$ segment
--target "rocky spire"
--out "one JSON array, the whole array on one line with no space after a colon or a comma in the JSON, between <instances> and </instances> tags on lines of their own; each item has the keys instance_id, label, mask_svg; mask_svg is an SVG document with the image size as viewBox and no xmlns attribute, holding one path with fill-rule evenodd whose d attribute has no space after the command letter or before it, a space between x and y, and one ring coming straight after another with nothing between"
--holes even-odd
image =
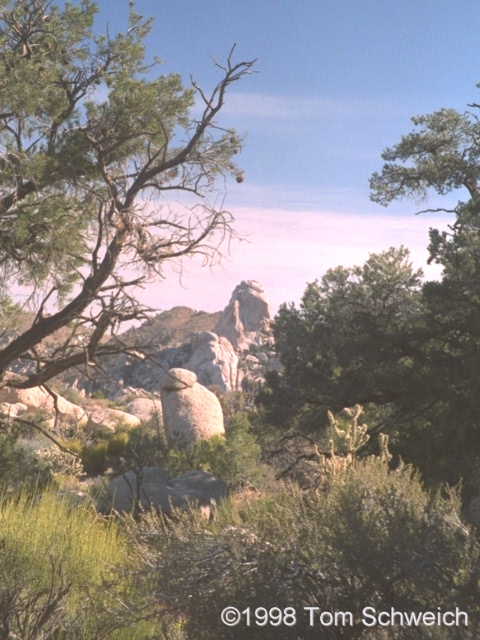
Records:
<instances>
[{"instance_id":1,"label":"rocky spire","mask_svg":"<svg viewBox=\"0 0 480 640\"><path fill-rule=\"evenodd\" d=\"M262 331L268 324L270 317L269 303L263 288L257 281L247 280L240 283L234 290L230 302L224 310L213 331L219 336L227 338L236 349L247 350L251 344L262 345Z\"/></svg>"}]
</instances>

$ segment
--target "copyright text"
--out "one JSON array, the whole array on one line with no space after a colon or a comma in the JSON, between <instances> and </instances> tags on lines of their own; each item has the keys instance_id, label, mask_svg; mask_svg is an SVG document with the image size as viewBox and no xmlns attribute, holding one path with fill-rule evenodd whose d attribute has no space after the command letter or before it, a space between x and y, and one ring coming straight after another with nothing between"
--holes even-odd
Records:
<instances>
[{"instance_id":1,"label":"copyright text","mask_svg":"<svg viewBox=\"0 0 480 640\"><path fill-rule=\"evenodd\" d=\"M267 608L263 607L252 608L248 607L242 611L235 607L231 606L225 608L221 614L221 621L227 626L232 627L241 624L248 626L286 626L290 627L295 626L298 622L309 626L330 627L340 627L353 626L355 622L354 614L349 611L327 611L315 606L310 606L301 608L289 607L282 608L276 607ZM416 612L410 612L397 610L393 607L388 610L379 611L373 607L367 606L362 610L360 623L367 627L387 627L392 626L414 627L425 626L468 627L468 614L457 607L453 610L442 611L438 606L436 611L432 610Z\"/></svg>"}]
</instances>

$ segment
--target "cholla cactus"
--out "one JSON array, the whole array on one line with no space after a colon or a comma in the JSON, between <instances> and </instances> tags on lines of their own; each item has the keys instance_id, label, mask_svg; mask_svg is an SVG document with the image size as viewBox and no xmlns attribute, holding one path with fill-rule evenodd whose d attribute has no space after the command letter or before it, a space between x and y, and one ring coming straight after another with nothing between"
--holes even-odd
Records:
<instances>
[{"instance_id":1,"label":"cholla cactus","mask_svg":"<svg viewBox=\"0 0 480 640\"><path fill-rule=\"evenodd\" d=\"M325 455L319 452L318 458L319 474L319 478L322 480L318 484L324 488L329 485L331 480L340 473L344 472L351 465L351 459L346 456L337 455L335 452L334 441L330 439L328 450Z\"/></svg>"},{"instance_id":2,"label":"cholla cactus","mask_svg":"<svg viewBox=\"0 0 480 640\"><path fill-rule=\"evenodd\" d=\"M37 451L36 455L46 464L53 476L69 476L79 478L85 475L81 461L76 456L56 448L46 448Z\"/></svg>"},{"instance_id":3,"label":"cholla cactus","mask_svg":"<svg viewBox=\"0 0 480 640\"><path fill-rule=\"evenodd\" d=\"M390 453L388 449L389 436L383 433L379 433L379 440L380 454L379 459L383 462L388 463L392 459L392 455Z\"/></svg>"},{"instance_id":4,"label":"cholla cactus","mask_svg":"<svg viewBox=\"0 0 480 640\"><path fill-rule=\"evenodd\" d=\"M355 465L357 452L369 442L370 438L367 432L369 425L357 423L363 411L363 407L356 404L354 408L344 410L344 414L348 416L350 422L346 428L340 428L338 422L329 410L328 415L329 422L336 439L329 439L327 451L323 454L317 449L318 454L319 478L316 485L327 491L336 476ZM380 455L376 458L387 464L393 458L388 449L388 435L380 433L379 440ZM372 460L376 456L370 456Z\"/></svg>"},{"instance_id":5,"label":"cholla cactus","mask_svg":"<svg viewBox=\"0 0 480 640\"><path fill-rule=\"evenodd\" d=\"M359 419L363 412L363 408L359 404L351 409L344 410L343 414L349 418L349 423L345 426L340 427L333 414L329 410L328 417L333 437L328 442L327 447L321 447L313 437L297 432L286 434L277 444L276 448L271 451L264 451L262 459L277 468L277 478L288 478L295 481L304 489L315 488L322 491L328 491L336 477L340 476L350 468L355 467L358 453L370 440L367 424L359 424ZM369 459L377 459L384 463L388 464L392 457L388 450L388 435L380 434L379 438L380 456L369 456Z\"/></svg>"},{"instance_id":6,"label":"cholla cactus","mask_svg":"<svg viewBox=\"0 0 480 640\"><path fill-rule=\"evenodd\" d=\"M351 417L351 421L347 429L343 429L339 428L338 422L330 411L328 411L328 417L330 425L334 432L338 440L339 448L339 452L347 457L354 464L356 452L364 446L369 441L370 437L367 433L368 428L368 424L358 424L358 420L363 412L363 408L359 405L355 405L354 409L349 411L349 417ZM334 453L334 443L332 439L330 443L332 454Z\"/></svg>"}]
</instances>

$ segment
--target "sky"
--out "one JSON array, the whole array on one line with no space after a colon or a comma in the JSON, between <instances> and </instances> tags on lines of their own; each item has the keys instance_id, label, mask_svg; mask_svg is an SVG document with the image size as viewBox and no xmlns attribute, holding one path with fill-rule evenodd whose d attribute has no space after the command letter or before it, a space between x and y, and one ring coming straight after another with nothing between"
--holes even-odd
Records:
<instances>
[{"instance_id":1,"label":"sky","mask_svg":"<svg viewBox=\"0 0 480 640\"><path fill-rule=\"evenodd\" d=\"M220 77L212 59L224 62L235 43L234 61L257 59L256 73L244 78L230 89L219 122L247 136L239 162L245 173L245 182L228 181L225 205L235 217L235 230L246 238L241 242L232 242L225 260L217 268L201 268L195 261L187 262L181 280L175 272L140 295L153 307L163 310L180 305L213 312L226 306L234 287L242 280L253 279L263 284L274 314L282 302L299 302L307 283L321 277L329 267L361 265L370 253L402 245L409 247L415 267L423 267L427 278L439 277L438 267L426 267L429 227L445 228L450 220L444 215L415 215L418 209L413 202L396 203L385 209L369 200L369 177L382 167L381 152L414 128L409 118L450 106L463 112L469 103L480 101L480 3L476 0L403 0L397 3L380 0L204 0L136 0L136 11L155 20L147 42L147 56L158 55L164 62L161 73L179 72L187 85L191 74L202 87L212 89ZM97 30L115 32L127 28L128 0L100 0ZM442 201L433 197L428 205L437 206Z\"/></svg>"}]
</instances>

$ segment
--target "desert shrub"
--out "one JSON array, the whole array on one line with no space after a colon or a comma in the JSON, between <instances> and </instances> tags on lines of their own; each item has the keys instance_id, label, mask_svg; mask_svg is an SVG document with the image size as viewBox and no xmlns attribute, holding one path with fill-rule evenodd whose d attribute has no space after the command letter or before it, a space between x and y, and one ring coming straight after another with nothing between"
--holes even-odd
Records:
<instances>
[{"instance_id":1,"label":"desert shrub","mask_svg":"<svg viewBox=\"0 0 480 640\"><path fill-rule=\"evenodd\" d=\"M103 439L84 445L82 449L81 455L85 472L90 475L95 475L104 472L108 466L108 440Z\"/></svg>"},{"instance_id":2,"label":"desert shrub","mask_svg":"<svg viewBox=\"0 0 480 640\"><path fill-rule=\"evenodd\" d=\"M129 434L125 431L120 431L113 434L107 441L107 449L108 453L115 454L122 454L125 450L128 445L129 441Z\"/></svg>"},{"instance_id":3,"label":"desert shrub","mask_svg":"<svg viewBox=\"0 0 480 640\"><path fill-rule=\"evenodd\" d=\"M74 455L55 446L37 450L36 455L47 468L53 477L61 476L67 478L74 478L78 479L85 475L83 465L81 459Z\"/></svg>"},{"instance_id":4,"label":"desert shrub","mask_svg":"<svg viewBox=\"0 0 480 640\"><path fill-rule=\"evenodd\" d=\"M79 406L83 406L85 402L85 397L81 395L79 391L71 387L65 387L59 390L59 394L64 398L70 402L74 404Z\"/></svg>"},{"instance_id":5,"label":"desert shrub","mask_svg":"<svg viewBox=\"0 0 480 640\"><path fill-rule=\"evenodd\" d=\"M392 472L382 460L371 458L349 466L336 475L328 490L302 492L296 484L282 484L275 493L266 493L254 499L232 499L219 508L213 521L207 523L196 512L178 513L175 519L163 520L151 514L139 523L130 523L130 533L137 546L139 561L144 561L143 592L155 594L151 606L161 616L170 615L173 622L183 621L186 639L215 640L219 638L313 638L388 639L434 638L438 640L473 637L479 628L478 580L480 576L479 548L475 537L460 517L460 502L454 490L429 495L411 468L403 466ZM469 637L464 627L423 626L415 629L400 626L388 627L388 635L379 627L371 629L361 623L363 608L368 606L387 612L392 607L400 611L455 610L456 606L469 614ZM300 616L295 627L263 628L253 624L247 629L244 622L230 629L221 623L220 613L228 605L243 611L248 607L295 607ZM321 611L353 612L354 626L310 627L303 607L318 606Z\"/></svg>"},{"instance_id":6,"label":"desert shrub","mask_svg":"<svg viewBox=\"0 0 480 640\"><path fill-rule=\"evenodd\" d=\"M216 395L221 405L224 417L227 422L237 414L246 412L246 402L244 393L237 391L226 391L217 385L211 385L207 388Z\"/></svg>"},{"instance_id":7,"label":"desert shrub","mask_svg":"<svg viewBox=\"0 0 480 640\"><path fill-rule=\"evenodd\" d=\"M337 418L331 412L327 411L328 426L325 430L324 437L316 439L299 431L289 431L278 440L274 440L269 448L263 448L262 458L273 469L277 479L293 481L303 488L328 490L336 476L355 464L359 458L367 456L366 444L370 441L368 426L362 419L363 407L358 404L353 407L344 409L341 416ZM381 433L377 440L377 458L388 464L392 458L389 450L389 436Z\"/></svg>"},{"instance_id":8,"label":"desert shrub","mask_svg":"<svg viewBox=\"0 0 480 640\"><path fill-rule=\"evenodd\" d=\"M226 482L231 490L237 490L241 488L259 484L266 473L266 468L259 463L260 449L255 437L250 430L250 423L246 413L233 415L228 421L225 436L215 436L207 440L200 440L183 450L169 449L166 459L166 464L169 471L172 476L180 475L189 469L201 469L212 473Z\"/></svg>"},{"instance_id":9,"label":"desert shrub","mask_svg":"<svg viewBox=\"0 0 480 640\"><path fill-rule=\"evenodd\" d=\"M119 474L134 467L164 465L167 448L163 432L159 430L154 419L137 427L133 428L124 427L120 425L114 433L106 430L98 434L93 442L88 442L82 447L81 456L84 461L85 472L92 475L105 472L108 468L113 474Z\"/></svg>"},{"instance_id":10,"label":"desert shrub","mask_svg":"<svg viewBox=\"0 0 480 640\"><path fill-rule=\"evenodd\" d=\"M121 470L129 469L135 466L152 466L161 465L165 458L167 447L163 428L159 427L157 417L153 417L150 421L142 423L139 427L132 429L128 432L129 436L128 446L123 454L123 467Z\"/></svg>"},{"instance_id":11,"label":"desert shrub","mask_svg":"<svg viewBox=\"0 0 480 640\"><path fill-rule=\"evenodd\" d=\"M30 435L25 429L9 422L0 421L0 490L16 490L21 487L36 486L40 488L45 486L52 480L52 476L47 465L37 456L34 449L28 446L28 442L25 438Z\"/></svg>"},{"instance_id":12,"label":"desert shrub","mask_svg":"<svg viewBox=\"0 0 480 640\"><path fill-rule=\"evenodd\" d=\"M120 594L127 595L128 587L124 572L129 565L125 546L115 523L101 521L93 510L70 506L50 492L32 500L24 493L19 496L0 500L0 574L0 635L4 638L21 638L25 640L95 640L102 638L129 640L152 637L142 625L129 626L130 620L122 619L117 611L116 600Z\"/></svg>"},{"instance_id":13,"label":"desert shrub","mask_svg":"<svg viewBox=\"0 0 480 640\"><path fill-rule=\"evenodd\" d=\"M71 439L65 440L61 439L59 441L61 445L73 453L77 455L80 455L82 450L82 445L83 447L81 440L77 439Z\"/></svg>"}]
</instances>

